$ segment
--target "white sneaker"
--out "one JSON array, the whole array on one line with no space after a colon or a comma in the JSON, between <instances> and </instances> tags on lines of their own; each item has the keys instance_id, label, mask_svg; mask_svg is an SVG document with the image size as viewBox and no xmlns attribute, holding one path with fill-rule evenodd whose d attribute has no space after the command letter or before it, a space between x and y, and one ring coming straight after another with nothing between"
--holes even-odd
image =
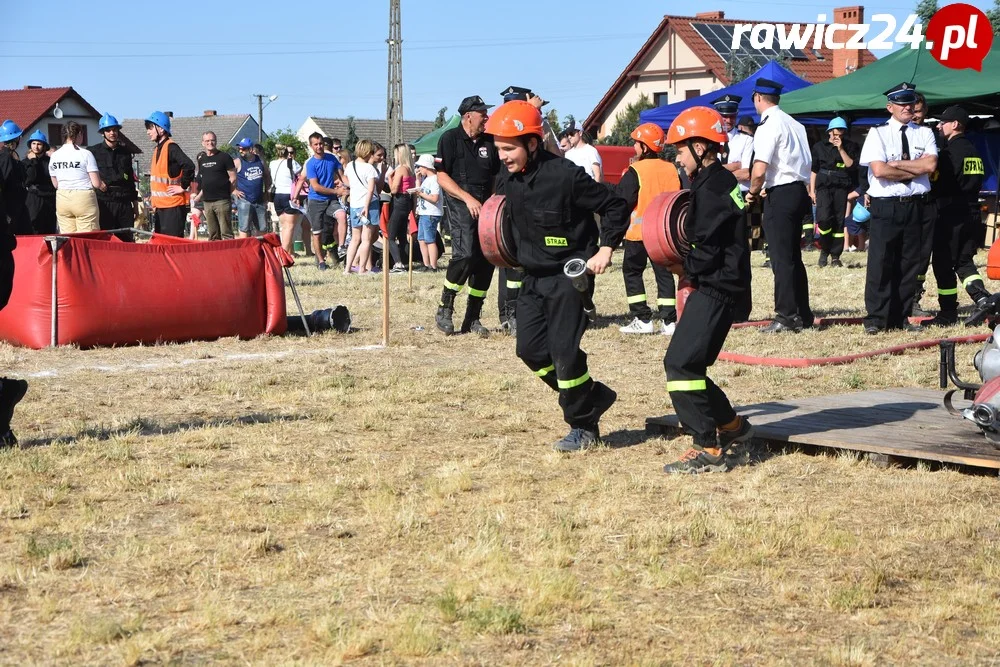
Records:
<instances>
[{"instance_id":1,"label":"white sneaker","mask_svg":"<svg viewBox=\"0 0 1000 667\"><path fill-rule=\"evenodd\" d=\"M652 322L644 322L636 317L630 324L620 327L620 332L630 334L650 334L654 333L654 328Z\"/></svg>"},{"instance_id":2,"label":"white sneaker","mask_svg":"<svg viewBox=\"0 0 1000 667\"><path fill-rule=\"evenodd\" d=\"M673 322L667 323L662 321L660 323L660 334L666 336L671 336L674 332L677 325Z\"/></svg>"}]
</instances>

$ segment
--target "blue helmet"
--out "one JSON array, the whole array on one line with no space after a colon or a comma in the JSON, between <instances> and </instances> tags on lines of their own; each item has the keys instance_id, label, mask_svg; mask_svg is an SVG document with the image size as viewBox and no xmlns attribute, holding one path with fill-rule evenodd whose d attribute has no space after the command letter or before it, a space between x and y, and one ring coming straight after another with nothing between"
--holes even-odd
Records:
<instances>
[{"instance_id":1,"label":"blue helmet","mask_svg":"<svg viewBox=\"0 0 1000 667\"><path fill-rule=\"evenodd\" d=\"M244 137L238 144L238 148L249 149L253 147L253 143L250 138Z\"/></svg>"},{"instance_id":2,"label":"blue helmet","mask_svg":"<svg viewBox=\"0 0 1000 667\"><path fill-rule=\"evenodd\" d=\"M871 216L869 211L860 203L856 203L852 212L852 217L856 222L861 223L868 222Z\"/></svg>"},{"instance_id":3,"label":"blue helmet","mask_svg":"<svg viewBox=\"0 0 1000 667\"><path fill-rule=\"evenodd\" d=\"M23 130L13 121L8 119L3 122L0 126L0 142L5 142L12 141L18 138L23 134Z\"/></svg>"},{"instance_id":4,"label":"blue helmet","mask_svg":"<svg viewBox=\"0 0 1000 667\"><path fill-rule=\"evenodd\" d=\"M160 127L168 133L170 132L170 119L164 112L158 111L154 111L144 120L147 122L152 123Z\"/></svg>"},{"instance_id":5,"label":"blue helmet","mask_svg":"<svg viewBox=\"0 0 1000 667\"><path fill-rule=\"evenodd\" d=\"M28 142L39 141L46 145L50 145L49 144L46 134L39 130L37 130L28 137Z\"/></svg>"},{"instance_id":6,"label":"blue helmet","mask_svg":"<svg viewBox=\"0 0 1000 667\"><path fill-rule=\"evenodd\" d=\"M104 113L99 122L99 131L102 132L107 129L116 128L120 129L121 125L117 118L107 113Z\"/></svg>"},{"instance_id":7,"label":"blue helmet","mask_svg":"<svg viewBox=\"0 0 1000 667\"><path fill-rule=\"evenodd\" d=\"M846 120L840 117L834 117L829 123L827 127L827 132L836 129L841 129L846 131L848 127Z\"/></svg>"}]
</instances>

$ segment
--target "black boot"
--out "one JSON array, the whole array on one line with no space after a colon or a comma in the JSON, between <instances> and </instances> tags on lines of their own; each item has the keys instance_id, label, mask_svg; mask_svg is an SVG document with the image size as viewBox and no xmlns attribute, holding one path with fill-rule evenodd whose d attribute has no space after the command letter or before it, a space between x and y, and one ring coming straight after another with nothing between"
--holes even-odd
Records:
<instances>
[{"instance_id":1,"label":"black boot","mask_svg":"<svg viewBox=\"0 0 1000 667\"><path fill-rule=\"evenodd\" d=\"M436 314L436 327L447 335L451 335L455 333L453 321L453 309L456 293L446 287L443 290L440 304Z\"/></svg>"},{"instance_id":2,"label":"black boot","mask_svg":"<svg viewBox=\"0 0 1000 667\"><path fill-rule=\"evenodd\" d=\"M10 426L16 404L25 396L29 384L24 380L16 380L3 377L0 381L0 447L11 447L17 445L17 440Z\"/></svg>"},{"instance_id":3,"label":"black boot","mask_svg":"<svg viewBox=\"0 0 1000 667\"><path fill-rule=\"evenodd\" d=\"M469 296L468 300L466 314L460 332L463 333L473 333L485 338L489 336L489 331L481 324L480 319L481 312L485 297Z\"/></svg>"}]
</instances>

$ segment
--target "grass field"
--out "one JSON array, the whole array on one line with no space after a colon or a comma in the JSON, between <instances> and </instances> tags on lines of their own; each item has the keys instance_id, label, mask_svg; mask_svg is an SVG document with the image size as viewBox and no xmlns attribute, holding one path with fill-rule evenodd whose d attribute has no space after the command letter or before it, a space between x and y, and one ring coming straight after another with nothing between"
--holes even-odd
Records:
<instances>
[{"instance_id":1,"label":"grass field","mask_svg":"<svg viewBox=\"0 0 1000 667\"><path fill-rule=\"evenodd\" d=\"M0 452L0 664L297 664L378 663L634 665L675 664L989 664L1000 661L1000 527L997 479L944 469L881 469L855 457L787 453L725 475L667 478L659 470L687 448L688 440L646 438L644 419L670 411L662 365L665 337L619 335L626 308L618 269L598 280L598 308L620 318L585 335L592 374L620 392L601 427L611 446L579 455L559 456L548 445L565 433L555 396L516 359L511 338L440 337L432 323L443 274L392 277L392 347L371 349L380 342L381 280L317 271L306 262L292 269L307 309L346 303L354 314L355 333L83 351L0 348L0 366L32 382L13 424L23 447ZM932 350L841 366L790 370L720 364L710 372L737 405L781 398L900 386L936 387L937 352ZM773 337L746 330L732 332L725 349L763 355L830 355L931 336L899 333L865 337L857 326ZM864 269L810 269L811 290L817 314L861 314ZM754 253L755 317L768 317L772 302L772 277ZM961 373L973 380L972 346L960 347ZM485 323L497 325L492 295Z\"/></svg>"}]
</instances>

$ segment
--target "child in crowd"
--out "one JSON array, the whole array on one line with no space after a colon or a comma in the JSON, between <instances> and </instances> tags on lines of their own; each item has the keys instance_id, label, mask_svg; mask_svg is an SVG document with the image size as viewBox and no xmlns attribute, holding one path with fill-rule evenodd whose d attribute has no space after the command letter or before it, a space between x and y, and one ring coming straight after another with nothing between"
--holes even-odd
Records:
<instances>
[{"instance_id":1,"label":"child in crowd","mask_svg":"<svg viewBox=\"0 0 1000 667\"><path fill-rule=\"evenodd\" d=\"M437 271L438 254L437 239L437 233L438 225L443 214L441 195L441 189L437 178L433 155L428 154L420 156L417 162L417 179L418 186L415 190L414 194L417 199L416 210L418 221L418 240L423 264L429 271Z\"/></svg>"}]
</instances>

